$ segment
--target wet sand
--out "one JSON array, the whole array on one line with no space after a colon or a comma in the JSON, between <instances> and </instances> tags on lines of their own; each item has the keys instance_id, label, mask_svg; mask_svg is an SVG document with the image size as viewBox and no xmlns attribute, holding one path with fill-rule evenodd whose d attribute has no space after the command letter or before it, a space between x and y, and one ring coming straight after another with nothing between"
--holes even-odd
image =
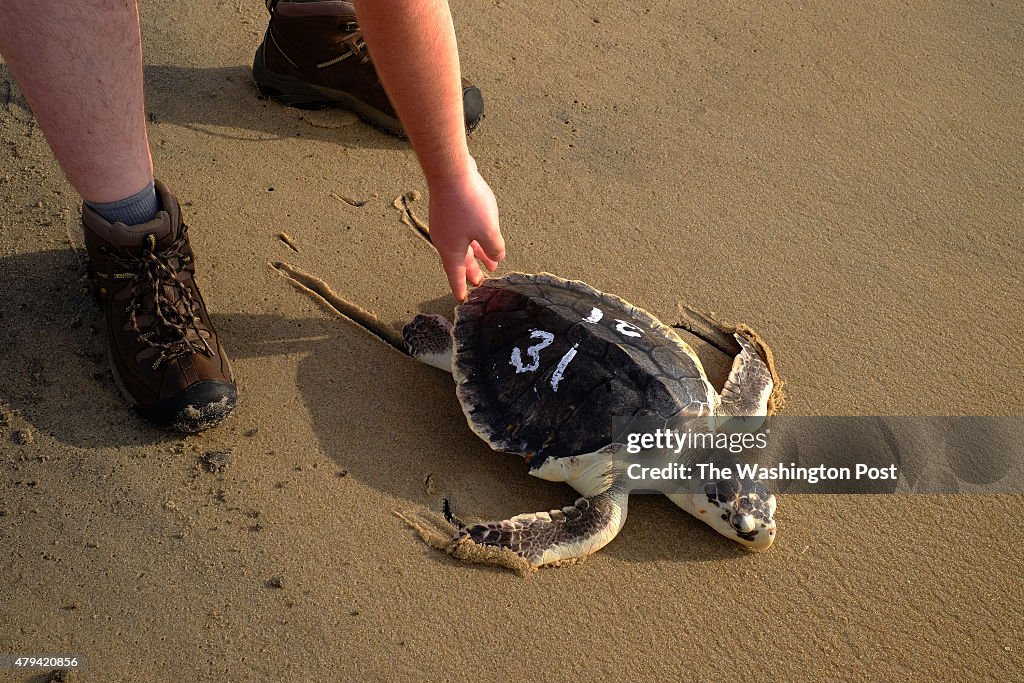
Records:
<instances>
[{"instance_id":1,"label":"wet sand","mask_svg":"<svg viewBox=\"0 0 1024 683\"><path fill-rule=\"evenodd\" d=\"M241 397L237 414L219 429L183 440L149 428L127 413L106 368L100 314L88 293L75 198L0 65L0 321L0 470L0 651L84 654L83 681L448 680L570 678L837 680L1017 680L1024 669L1019 496L791 496L779 501L780 539L767 554L745 554L662 498L635 496L620 537L584 564L520 577L506 570L464 565L422 544L394 513L436 513L447 495L463 517L488 518L560 507L576 498L568 487L529 478L518 459L492 453L467 427L448 376L411 361L296 290L271 264L283 261L318 277L393 330L417 311L451 311L441 267L405 209L425 218L427 199L394 203L406 193L426 189L408 147L339 112L303 112L256 99L247 65L266 25L262 2L143 2L148 110L157 174L185 201L204 294L235 366ZM639 5L458 2L453 3L465 72L485 92L487 116L469 145L499 201L510 256L504 270L549 271L615 293L671 322L685 303L756 328L775 350L791 414L1022 414L1024 166L1022 9L1012 3L830 6L682 2ZM702 348L720 382L722 361Z\"/></svg>"}]
</instances>

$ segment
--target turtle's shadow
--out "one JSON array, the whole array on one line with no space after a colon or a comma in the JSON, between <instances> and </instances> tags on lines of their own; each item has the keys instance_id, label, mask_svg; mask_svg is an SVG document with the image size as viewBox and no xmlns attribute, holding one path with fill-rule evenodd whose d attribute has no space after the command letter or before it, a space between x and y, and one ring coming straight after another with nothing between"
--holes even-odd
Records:
<instances>
[{"instance_id":1,"label":"turtle's shadow","mask_svg":"<svg viewBox=\"0 0 1024 683\"><path fill-rule=\"evenodd\" d=\"M502 519L515 514L559 508L572 503L579 495L568 485L544 481L528 475L525 461L514 455L496 453L470 431L449 375L405 357L342 319L323 320L326 338L298 363L298 386L316 427L321 449L359 480L410 503L409 512L441 511L444 498L449 498L457 514L467 521ZM630 500L630 519L617 539L601 554L632 561L710 561L746 555L736 544L728 541L660 495L634 494ZM733 359L694 339L713 383L722 386ZM451 317L454 299L448 296L422 302L417 309ZM238 330L240 339L257 339L259 331L274 327L249 316L241 324L256 323L252 332ZM323 378L332 372L344 374L347 388L339 394ZM309 337L309 324L303 324L303 336ZM234 351L243 358L247 351L244 347ZM405 321L389 321L396 329ZM438 554L441 562L454 561Z\"/></svg>"},{"instance_id":2,"label":"turtle's shadow","mask_svg":"<svg viewBox=\"0 0 1024 683\"><path fill-rule=\"evenodd\" d=\"M326 316L304 320L270 315L214 315L214 321L237 365L246 366L245 360L287 354L298 356L297 386L314 425L320 448L353 478L403 501L402 508L410 512L439 511L445 497L450 498L458 514L467 519L490 519L566 506L578 496L569 486L528 477L525 463L516 456L492 452L468 427L448 374L412 361L348 322ZM179 441L181 437L154 429L130 414L109 377L100 312L92 297L81 256L66 249L0 258L0 327L5 335L0 356L6 374L0 398L21 414L33 429L74 447L143 446ZM655 560L691 561L727 558L738 553L734 546L660 496L633 495L629 520L619 538L601 553L636 562ZM445 297L423 303L422 310L451 314L452 299ZM285 414L251 416L270 427ZM248 386L243 372L239 386L243 404ZM290 287L282 286L282 296L295 296Z\"/></svg>"}]
</instances>

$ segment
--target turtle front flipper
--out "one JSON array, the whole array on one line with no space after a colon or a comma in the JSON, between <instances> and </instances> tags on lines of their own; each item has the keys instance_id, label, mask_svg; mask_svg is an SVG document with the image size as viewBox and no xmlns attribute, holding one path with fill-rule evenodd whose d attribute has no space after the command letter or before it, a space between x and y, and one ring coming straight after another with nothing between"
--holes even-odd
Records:
<instances>
[{"instance_id":1,"label":"turtle front flipper","mask_svg":"<svg viewBox=\"0 0 1024 683\"><path fill-rule=\"evenodd\" d=\"M453 324L442 316L435 314L416 314L413 319L403 327L403 336L411 356L424 363L448 372L452 372L452 350L453 346L452 335Z\"/></svg>"},{"instance_id":2,"label":"turtle front flipper","mask_svg":"<svg viewBox=\"0 0 1024 683\"><path fill-rule=\"evenodd\" d=\"M626 519L628 492L614 489L592 496L580 498L572 505L558 510L518 515L506 520L462 526L453 539L454 544L467 542L507 549L520 556L534 567L584 558L605 546L616 536Z\"/></svg>"},{"instance_id":3,"label":"turtle front flipper","mask_svg":"<svg viewBox=\"0 0 1024 683\"><path fill-rule=\"evenodd\" d=\"M743 334L737 333L733 335L741 347L741 352L734 360L730 374L722 390L720 406L716 412L720 415L734 417L763 416L767 414L768 402L774 386L771 371L752 343Z\"/></svg>"}]
</instances>

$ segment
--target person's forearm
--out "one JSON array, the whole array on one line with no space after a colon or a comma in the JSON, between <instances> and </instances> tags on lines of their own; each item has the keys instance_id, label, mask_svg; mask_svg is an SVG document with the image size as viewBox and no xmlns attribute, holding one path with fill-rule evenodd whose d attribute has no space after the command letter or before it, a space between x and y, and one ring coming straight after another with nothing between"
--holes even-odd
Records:
<instances>
[{"instance_id":1,"label":"person's forearm","mask_svg":"<svg viewBox=\"0 0 1024 683\"><path fill-rule=\"evenodd\" d=\"M443 0L355 0L356 13L377 71L403 124L429 183L469 173L472 164L466 144L460 70L454 30L447 2Z\"/></svg>"},{"instance_id":2,"label":"person's forearm","mask_svg":"<svg viewBox=\"0 0 1024 683\"><path fill-rule=\"evenodd\" d=\"M505 247L498 225L498 211L493 193L479 173L467 149L464 110L459 61L451 18L446 0L355 0L356 13L375 67L404 126L426 177L430 194L431 240L441 259L455 297L462 302L467 296L466 280L478 286L483 279L477 257L492 271L505 256Z\"/></svg>"}]
</instances>

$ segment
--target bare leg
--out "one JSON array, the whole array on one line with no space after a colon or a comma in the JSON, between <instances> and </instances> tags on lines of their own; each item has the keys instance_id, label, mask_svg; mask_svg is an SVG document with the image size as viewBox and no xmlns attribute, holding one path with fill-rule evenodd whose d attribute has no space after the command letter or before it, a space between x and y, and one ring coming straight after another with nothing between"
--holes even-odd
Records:
<instances>
[{"instance_id":1,"label":"bare leg","mask_svg":"<svg viewBox=\"0 0 1024 683\"><path fill-rule=\"evenodd\" d=\"M28 101L38 123L71 184L85 200L92 202L113 202L137 193L152 180L153 172L145 121L140 28L136 0L0 0L0 51Z\"/></svg>"}]
</instances>

